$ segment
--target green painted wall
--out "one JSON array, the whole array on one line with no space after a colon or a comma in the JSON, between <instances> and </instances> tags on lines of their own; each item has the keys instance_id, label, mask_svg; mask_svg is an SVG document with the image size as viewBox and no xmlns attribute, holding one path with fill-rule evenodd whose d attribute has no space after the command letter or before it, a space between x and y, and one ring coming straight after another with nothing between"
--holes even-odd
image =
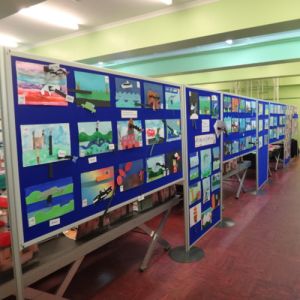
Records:
<instances>
[{"instance_id":1,"label":"green painted wall","mask_svg":"<svg viewBox=\"0 0 300 300\"><path fill-rule=\"evenodd\" d=\"M29 50L29 52L44 56L74 61L113 54L117 53L144 49L150 47L163 46L167 49L174 48L175 50L182 41L194 41L194 44L199 44L200 39L204 43L214 42L217 39L235 38L240 36L239 30L247 30L248 35L255 35L262 34L260 26L275 26L274 24L291 21L290 23L274 28L268 27L269 31L283 30L292 26L295 28L296 24L291 24L299 22L300 1L296 0L277 1L269 0L253 0L249 1L231 0L223 0L206 4L144 20L96 32L93 32L64 40L55 42ZM269 11L272 7L272 13L264 13Z\"/></svg>"}]
</instances>

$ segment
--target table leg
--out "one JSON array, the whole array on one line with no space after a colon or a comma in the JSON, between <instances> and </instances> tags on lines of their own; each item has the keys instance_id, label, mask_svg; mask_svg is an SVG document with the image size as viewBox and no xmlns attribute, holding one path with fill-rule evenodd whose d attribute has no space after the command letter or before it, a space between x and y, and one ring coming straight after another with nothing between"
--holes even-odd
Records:
<instances>
[{"instance_id":1,"label":"table leg","mask_svg":"<svg viewBox=\"0 0 300 300\"><path fill-rule=\"evenodd\" d=\"M245 191L245 190L243 186L244 184L245 176L246 178L247 169L245 169L241 178L238 173L237 175L236 173L236 176L239 182L239 186L238 190L236 194L236 198L238 199L240 195L241 190L243 190L244 193Z\"/></svg>"}]
</instances>

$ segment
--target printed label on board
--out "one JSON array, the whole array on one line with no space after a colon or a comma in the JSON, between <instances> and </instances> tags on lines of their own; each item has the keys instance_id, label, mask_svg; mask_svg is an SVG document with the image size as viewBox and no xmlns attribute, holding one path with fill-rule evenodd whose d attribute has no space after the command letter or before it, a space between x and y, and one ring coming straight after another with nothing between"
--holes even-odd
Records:
<instances>
[{"instance_id":1,"label":"printed label on board","mask_svg":"<svg viewBox=\"0 0 300 300\"><path fill-rule=\"evenodd\" d=\"M31 227L37 224L36 223L35 217L32 217L28 219L28 223L29 227Z\"/></svg>"},{"instance_id":2,"label":"printed label on board","mask_svg":"<svg viewBox=\"0 0 300 300\"><path fill-rule=\"evenodd\" d=\"M120 192L123 192L124 190L124 186L122 184L120 187Z\"/></svg>"},{"instance_id":3,"label":"printed label on board","mask_svg":"<svg viewBox=\"0 0 300 300\"><path fill-rule=\"evenodd\" d=\"M209 132L210 130L210 120L206 119L204 119L200 122L202 122L201 126L203 134L204 133Z\"/></svg>"},{"instance_id":4,"label":"printed label on board","mask_svg":"<svg viewBox=\"0 0 300 300\"><path fill-rule=\"evenodd\" d=\"M87 207L88 205L88 200L87 199L83 199L82 202L82 207Z\"/></svg>"},{"instance_id":5,"label":"printed label on board","mask_svg":"<svg viewBox=\"0 0 300 300\"><path fill-rule=\"evenodd\" d=\"M65 98L67 102L72 103L74 102L74 97L70 95L66 95L66 98Z\"/></svg>"},{"instance_id":6,"label":"printed label on board","mask_svg":"<svg viewBox=\"0 0 300 300\"><path fill-rule=\"evenodd\" d=\"M124 118L137 118L138 116L138 114L136 110L122 110L121 113L121 117Z\"/></svg>"},{"instance_id":7,"label":"printed label on board","mask_svg":"<svg viewBox=\"0 0 300 300\"><path fill-rule=\"evenodd\" d=\"M60 218L55 218L57 219L53 219L49 221L49 225L50 227L55 226L60 224Z\"/></svg>"},{"instance_id":8,"label":"printed label on board","mask_svg":"<svg viewBox=\"0 0 300 300\"><path fill-rule=\"evenodd\" d=\"M18 98L18 104L25 104L25 98L26 100L25 95L19 95Z\"/></svg>"},{"instance_id":9,"label":"printed label on board","mask_svg":"<svg viewBox=\"0 0 300 300\"><path fill-rule=\"evenodd\" d=\"M58 150L58 157L61 158L65 158L66 155L66 151L62 150Z\"/></svg>"},{"instance_id":10,"label":"printed label on board","mask_svg":"<svg viewBox=\"0 0 300 300\"><path fill-rule=\"evenodd\" d=\"M216 135L214 134L208 134L204 135L201 135L195 136L195 148L201 147L203 146L212 145L216 143Z\"/></svg>"},{"instance_id":11,"label":"printed label on board","mask_svg":"<svg viewBox=\"0 0 300 300\"><path fill-rule=\"evenodd\" d=\"M97 161L97 157L95 156L93 157L88 158L89 165L90 164L98 162Z\"/></svg>"},{"instance_id":12,"label":"printed label on board","mask_svg":"<svg viewBox=\"0 0 300 300\"><path fill-rule=\"evenodd\" d=\"M115 145L113 144L109 144L109 150L115 150Z\"/></svg>"}]
</instances>

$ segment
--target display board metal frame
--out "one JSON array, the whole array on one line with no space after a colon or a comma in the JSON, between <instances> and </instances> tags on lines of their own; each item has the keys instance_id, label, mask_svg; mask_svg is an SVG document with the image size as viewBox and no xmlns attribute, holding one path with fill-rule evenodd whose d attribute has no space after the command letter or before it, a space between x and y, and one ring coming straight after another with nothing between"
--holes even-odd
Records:
<instances>
[{"instance_id":1,"label":"display board metal frame","mask_svg":"<svg viewBox=\"0 0 300 300\"><path fill-rule=\"evenodd\" d=\"M7 104L7 113L4 117L4 127L9 129L9 137L14 137L17 132L17 127L15 123L15 90L11 78L13 78L12 62L18 60L31 62L31 61L43 63L46 65L50 64L54 64L74 70L80 70L95 73L99 73L112 76L111 81L116 77L122 77L137 80L143 83L147 82L160 84L163 88L163 92L165 96L165 87L172 87L180 89L180 85L175 85L170 83L137 76L133 76L118 72L113 72L95 67L88 66L78 63L71 63L54 59L35 56L21 53L13 52L6 50L5 57L5 77L8 85L7 94L7 99L10 99ZM25 240L23 234L22 211L20 207L16 207L15 211L18 216L14 218L17 222L19 237L19 249L28 245L48 238L69 228L75 226L99 216L103 214L104 208L97 212L83 216L59 227L52 230L36 237ZM18 147L16 138L12 138L10 142L10 154L7 158L7 165L12 165L13 175L8 170L8 186L10 190L14 191L14 194L10 194L10 202L16 203L20 203L21 199L19 175L19 167L18 163L19 159L17 151ZM172 174L167 181L163 177L159 184L157 182L145 183L150 187L144 192L140 192L131 196L124 200L109 207L108 212L119 207L141 199L149 194L182 181L183 177L181 171L176 175ZM168 151L172 151L172 147L167 150L163 150L161 145L154 146L159 150L154 150L154 155L148 155L148 157L155 156L156 151L165 153ZM154 119L153 114L151 117L151 108L145 112L143 120L150 119ZM175 148L182 148L180 140L173 144ZM173 118L180 118L180 110L177 110ZM171 111L165 113L165 118L171 118ZM157 119L162 119L162 114L156 113ZM130 110L130 108L119 108L120 114L122 110ZM117 116L118 121L123 119ZM64 164L73 164L69 161ZM41 111L46 112L45 107ZM113 92L110 97L113 98ZM144 92L142 88L141 94ZM84 120L88 120L87 116ZM34 106L34 111L37 111ZM145 136L142 141L145 141ZM133 154L130 158L133 159ZM93 168L89 167L88 170Z\"/></svg>"},{"instance_id":2,"label":"display board metal frame","mask_svg":"<svg viewBox=\"0 0 300 300\"><path fill-rule=\"evenodd\" d=\"M185 180L184 189L184 201L185 223L185 249L188 254L193 245L220 223L222 219L222 158L223 156L221 144L222 136L221 131L219 137L216 136L215 129L216 121L221 120L222 104L222 97L221 93L214 91L206 90L188 86L184 86L182 91L184 95L182 105L182 123L184 135L186 137L183 141L183 151L184 155L183 166L183 172ZM198 112L199 116L198 120L191 119L191 97L190 93L194 93L199 104L201 100L200 97L210 97L215 96L217 100L219 113L216 118L206 115L202 115ZM211 174L206 178L202 178L201 173L202 166L201 163L201 151L209 150L213 158L213 148L219 148L219 167L214 170L213 165L213 159L211 162ZM199 221L191 227L191 205L198 206L198 201L201 206L201 213L202 215L202 204L206 207L210 202L211 206L211 224L207 229L202 228L202 224L203 220L201 216ZM191 204L190 199L190 182L195 180L196 179L200 182L200 199ZM199 173L198 178L193 179L190 178L191 162L190 164L191 154L195 150L199 160L199 166L197 166ZM206 135L215 136L217 142L201 146L196 146L196 137L205 137ZM209 178L210 182L210 191L209 200L207 204L202 203L203 199L203 188L202 181ZM219 172L220 184L218 189L212 190L212 177ZM218 205L212 209L212 197L215 193L219 193ZM196 232L192 233L191 228L199 225L200 224L201 230L197 228ZM207 127L205 131L203 125L206 122ZM200 105L196 105L196 110L200 109ZM203 123L202 120L210 120Z\"/></svg>"},{"instance_id":3,"label":"display board metal frame","mask_svg":"<svg viewBox=\"0 0 300 300\"><path fill-rule=\"evenodd\" d=\"M284 142L285 134L284 130L285 128L286 118L286 114L285 112L287 108L287 105L278 102L270 101L269 102L269 113L270 111L269 118L269 135L270 135L269 139L269 143L271 144L282 143ZM282 134L278 134L278 137L273 137L273 136L272 132L277 131L276 136L279 131L280 128L282 132ZM284 118L285 121L284 124L280 124L281 122L281 118ZM276 125L273 124L273 120L276 120ZM280 106L280 110L278 113L278 110ZM283 111L281 111L282 108Z\"/></svg>"}]
</instances>

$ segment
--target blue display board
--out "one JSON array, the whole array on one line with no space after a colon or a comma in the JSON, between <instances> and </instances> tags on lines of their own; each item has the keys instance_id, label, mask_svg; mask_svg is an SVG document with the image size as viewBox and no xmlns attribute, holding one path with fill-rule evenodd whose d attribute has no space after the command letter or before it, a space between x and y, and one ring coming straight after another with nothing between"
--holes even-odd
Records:
<instances>
[{"instance_id":1,"label":"blue display board","mask_svg":"<svg viewBox=\"0 0 300 300\"><path fill-rule=\"evenodd\" d=\"M215 92L206 91L192 88L186 88L186 115L185 120L186 124L187 146L187 162L185 167L187 168L188 196L185 205L186 211L188 211L188 218L184 221L188 222L188 246L190 247L221 220L221 157L220 136L217 138L214 127L216 121L220 119L221 106L220 105L220 94Z\"/></svg>"},{"instance_id":2,"label":"blue display board","mask_svg":"<svg viewBox=\"0 0 300 300\"><path fill-rule=\"evenodd\" d=\"M269 102L259 100L257 101L258 107L258 118L257 116L258 122L258 126L257 130L258 136L258 142L257 163L257 191L266 183L268 179L269 157L268 149L269 139Z\"/></svg>"},{"instance_id":3,"label":"blue display board","mask_svg":"<svg viewBox=\"0 0 300 300\"><path fill-rule=\"evenodd\" d=\"M22 244L26 245L54 234L70 226L99 215L110 208L120 206L135 200L140 196L182 179L181 149L180 98L180 87L149 80L136 78L121 74L106 73L96 68L75 64L37 60L30 56L26 58L19 56L10 56L11 61L17 150L16 148L19 169L20 207L22 219L23 239Z\"/></svg>"},{"instance_id":4,"label":"blue display board","mask_svg":"<svg viewBox=\"0 0 300 300\"><path fill-rule=\"evenodd\" d=\"M269 139L269 143L275 143L284 140L285 134L286 114L286 105L272 102L270 102L270 120Z\"/></svg>"},{"instance_id":5,"label":"blue display board","mask_svg":"<svg viewBox=\"0 0 300 300\"><path fill-rule=\"evenodd\" d=\"M223 161L228 161L237 157L242 156L255 150L256 146L256 100L235 95L229 94L223 94L223 118L225 125L226 129L226 133L224 134L223 153Z\"/></svg>"}]
</instances>

